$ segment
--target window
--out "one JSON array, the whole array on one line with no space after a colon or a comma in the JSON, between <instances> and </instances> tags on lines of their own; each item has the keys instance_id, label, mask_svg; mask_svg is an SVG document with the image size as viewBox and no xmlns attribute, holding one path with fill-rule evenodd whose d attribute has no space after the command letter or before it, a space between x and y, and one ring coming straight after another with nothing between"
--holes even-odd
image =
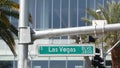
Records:
<instances>
[{"instance_id":1,"label":"window","mask_svg":"<svg viewBox=\"0 0 120 68\"><path fill-rule=\"evenodd\" d=\"M43 61L35 60L37 61L32 61L32 63L31 68L48 68L48 61Z\"/></svg>"},{"instance_id":2,"label":"window","mask_svg":"<svg viewBox=\"0 0 120 68\"><path fill-rule=\"evenodd\" d=\"M82 26L86 24L84 23L80 20L80 18L85 16L86 2L85 0L34 0L34 2L31 0L30 0L30 4L32 4L29 6L33 8L30 8L30 10L32 14L34 23L34 27L39 30L49 29L52 28L50 29L55 28L62 28L73 27Z\"/></svg>"},{"instance_id":3,"label":"window","mask_svg":"<svg viewBox=\"0 0 120 68\"><path fill-rule=\"evenodd\" d=\"M0 61L0 68L12 68L13 66L13 65L12 61Z\"/></svg>"},{"instance_id":4,"label":"window","mask_svg":"<svg viewBox=\"0 0 120 68\"><path fill-rule=\"evenodd\" d=\"M50 61L50 68L65 68L65 61Z\"/></svg>"},{"instance_id":5,"label":"window","mask_svg":"<svg viewBox=\"0 0 120 68\"><path fill-rule=\"evenodd\" d=\"M78 68L82 67L83 68L83 61L79 61L71 60L72 61L68 61L68 66L67 64L68 68Z\"/></svg>"}]
</instances>

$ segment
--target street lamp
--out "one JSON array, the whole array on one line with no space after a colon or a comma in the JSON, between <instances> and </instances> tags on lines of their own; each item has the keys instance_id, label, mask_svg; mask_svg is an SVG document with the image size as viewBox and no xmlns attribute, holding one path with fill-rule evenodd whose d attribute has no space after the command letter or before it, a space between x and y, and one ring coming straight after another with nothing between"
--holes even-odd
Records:
<instances>
[{"instance_id":1,"label":"street lamp","mask_svg":"<svg viewBox=\"0 0 120 68\"><path fill-rule=\"evenodd\" d=\"M102 10L98 9L97 8L96 13L101 13L101 11Z\"/></svg>"}]
</instances>

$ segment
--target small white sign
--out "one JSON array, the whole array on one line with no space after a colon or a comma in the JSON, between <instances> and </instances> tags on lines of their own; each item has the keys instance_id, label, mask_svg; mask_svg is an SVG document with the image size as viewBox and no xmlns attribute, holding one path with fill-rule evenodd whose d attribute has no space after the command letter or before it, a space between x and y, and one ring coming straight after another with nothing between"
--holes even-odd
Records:
<instances>
[{"instance_id":1,"label":"small white sign","mask_svg":"<svg viewBox=\"0 0 120 68\"><path fill-rule=\"evenodd\" d=\"M92 20L92 26L102 26L107 25L107 21L105 20Z\"/></svg>"}]
</instances>

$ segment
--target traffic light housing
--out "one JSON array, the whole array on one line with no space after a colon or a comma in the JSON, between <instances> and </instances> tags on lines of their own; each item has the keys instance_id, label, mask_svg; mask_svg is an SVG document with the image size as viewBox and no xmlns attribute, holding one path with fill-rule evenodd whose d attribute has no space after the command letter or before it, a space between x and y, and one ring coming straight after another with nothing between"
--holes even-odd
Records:
<instances>
[{"instance_id":1,"label":"traffic light housing","mask_svg":"<svg viewBox=\"0 0 120 68\"><path fill-rule=\"evenodd\" d=\"M89 42L95 42L95 38L94 38L91 36L89 36Z\"/></svg>"},{"instance_id":2,"label":"traffic light housing","mask_svg":"<svg viewBox=\"0 0 120 68\"><path fill-rule=\"evenodd\" d=\"M94 36L88 35L88 41L86 42L91 43L95 43L95 42L97 38L92 37Z\"/></svg>"},{"instance_id":3,"label":"traffic light housing","mask_svg":"<svg viewBox=\"0 0 120 68\"><path fill-rule=\"evenodd\" d=\"M104 63L103 65L104 61L100 56L100 49L96 48L95 49L96 54L93 58L92 61L92 65L96 68L96 67L99 68L105 68Z\"/></svg>"}]
</instances>

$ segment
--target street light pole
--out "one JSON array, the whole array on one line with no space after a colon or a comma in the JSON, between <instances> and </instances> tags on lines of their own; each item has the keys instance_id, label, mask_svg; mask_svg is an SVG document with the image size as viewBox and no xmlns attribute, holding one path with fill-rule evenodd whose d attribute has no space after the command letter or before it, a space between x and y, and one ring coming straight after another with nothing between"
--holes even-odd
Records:
<instances>
[{"instance_id":1,"label":"street light pole","mask_svg":"<svg viewBox=\"0 0 120 68\"><path fill-rule=\"evenodd\" d=\"M42 38L47 38L54 37L63 36L72 35L85 34L94 34L95 28L95 26L85 26L81 27L76 27L70 28L56 29L47 30L41 31L34 31L34 33L32 35L32 39L34 40ZM104 32L117 31L119 31L120 29L120 24L107 24L109 25L105 25L104 28ZM103 27L104 26L96 26L96 33L102 33Z\"/></svg>"},{"instance_id":2,"label":"street light pole","mask_svg":"<svg viewBox=\"0 0 120 68\"><path fill-rule=\"evenodd\" d=\"M28 26L28 21L29 23L28 19L28 15L29 9L28 10L29 6L29 0L20 0L20 12L19 10L20 14L19 19L20 17L19 22L19 46L18 59L18 68L28 68L28 43L30 42L30 38L27 37L27 35L30 36L30 30Z\"/></svg>"}]
</instances>

